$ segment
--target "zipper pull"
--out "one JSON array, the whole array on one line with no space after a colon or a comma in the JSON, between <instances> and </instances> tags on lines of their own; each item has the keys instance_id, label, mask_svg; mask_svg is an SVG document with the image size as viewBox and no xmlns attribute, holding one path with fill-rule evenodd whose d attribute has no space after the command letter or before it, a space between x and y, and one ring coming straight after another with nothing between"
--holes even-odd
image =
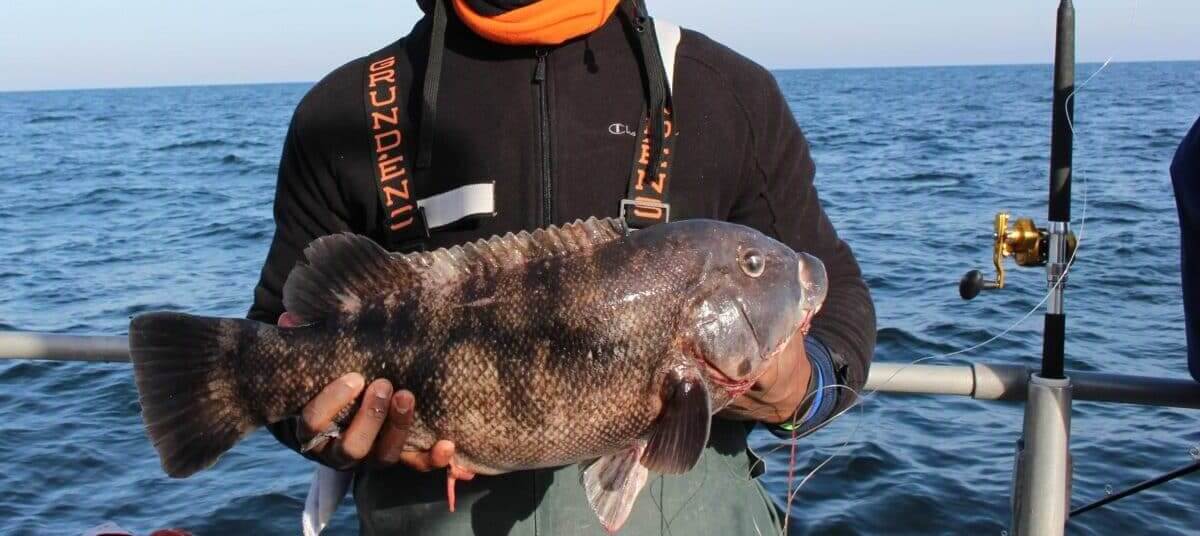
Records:
<instances>
[{"instance_id":1,"label":"zipper pull","mask_svg":"<svg viewBox=\"0 0 1200 536\"><path fill-rule=\"evenodd\" d=\"M538 48L535 52L537 59L537 61L534 73L533 81L537 83L541 83L545 81L546 67L546 59L547 53L546 49Z\"/></svg>"}]
</instances>

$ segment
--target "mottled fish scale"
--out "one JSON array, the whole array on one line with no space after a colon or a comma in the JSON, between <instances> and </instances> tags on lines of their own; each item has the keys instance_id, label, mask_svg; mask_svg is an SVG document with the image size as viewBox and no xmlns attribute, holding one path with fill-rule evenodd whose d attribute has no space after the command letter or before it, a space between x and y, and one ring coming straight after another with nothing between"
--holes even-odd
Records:
<instances>
[{"instance_id":1,"label":"mottled fish scale","mask_svg":"<svg viewBox=\"0 0 1200 536\"><path fill-rule=\"evenodd\" d=\"M482 467L499 470L559 463L585 454L579 451L609 449L610 437L627 437L649 426L654 417L649 406L637 419L591 427L561 426L587 414L621 414L629 408L644 405L649 384L630 390L612 384L613 377L646 378L647 353L662 349L668 343L663 332L638 334L650 327L637 324L647 311L624 307L631 315L600 317L594 313L612 312L624 297L619 285L596 286L597 267L610 259L587 257L598 239L611 241L621 235L612 227L588 230L588 225L567 225L566 232L585 240L563 240L556 229L509 235L487 243L493 249L503 246L521 253L520 261L497 250L494 254L506 269L497 275L489 296L465 295L463 287L438 289L425 296L426 329L414 334L426 351L442 357L415 365L409 382L418 400L437 399L443 402L424 407L413 426L427 429L425 436L454 439L462 457ZM643 346L619 347L590 334L605 322L621 331L613 339L641 341ZM482 430L477 427L478 416L459 419L456 407L494 407L497 411ZM681 292L686 281L654 283L663 277L645 278L639 270L631 270L626 277ZM528 319L549 314L553 319L531 333ZM539 452L517 452L509 447L515 442L540 445ZM666 317L678 305L659 301L660 312L651 312L652 317ZM449 258L435 252L426 255L432 269ZM530 285L531 269L544 280ZM629 392L627 401L611 392ZM481 373L496 381L477 381ZM479 304L463 311L462 303ZM502 338L495 331L517 334ZM665 294L652 290L647 295Z\"/></svg>"}]
</instances>

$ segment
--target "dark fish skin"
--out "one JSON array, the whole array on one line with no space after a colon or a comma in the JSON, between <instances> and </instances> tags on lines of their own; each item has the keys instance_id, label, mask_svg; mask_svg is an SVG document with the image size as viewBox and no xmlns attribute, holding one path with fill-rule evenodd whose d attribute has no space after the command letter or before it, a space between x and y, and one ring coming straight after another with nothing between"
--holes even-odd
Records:
<instances>
[{"instance_id":1,"label":"dark fish skin","mask_svg":"<svg viewBox=\"0 0 1200 536\"><path fill-rule=\"evenodd\" d=\"M175 313L149 313L131 322L130 341L145 422L168 474L181 478L204 468L252 429L294 415L328 383L348 372L361 372L366 379L383 378L414 393L418 405L407 447L426 450L439 438L456 442L455 465L482 475L584 462L648 443L643 462L653 470L680 472L689 469L707 437L707 419L751 385L772 357L795 334L803 331L824 300L826 279L821 263L747 227L703 219L664 224L627 234L619 220L592 220L420 254L391 255L365 238L341 234L314 241L284 287L285 307L308 323L291 329L239 319L215 319ZM701 410L702 425L690 416Z\"/></svg>"}]
</instances>

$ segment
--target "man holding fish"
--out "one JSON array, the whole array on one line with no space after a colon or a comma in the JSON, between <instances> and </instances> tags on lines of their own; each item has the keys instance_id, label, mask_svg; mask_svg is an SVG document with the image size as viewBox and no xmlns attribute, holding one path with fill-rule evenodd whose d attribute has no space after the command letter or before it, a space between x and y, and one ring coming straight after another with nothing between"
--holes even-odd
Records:
<instances>
[{"instance_id":1,"label":"man holding fish","mask_svg":"<svg viewBox=\"0 0 1200 536\"><path fill-rule=\"evenodd\" d=\"M281 442L327 467L351 472L362 533L587 534L620 529L627 533L768 534L779 530L779 513L756 480L764 465L747 446L747 434L760 423L782 438L806 435L849 406L864 384L875 341L874 306L850 247L839 239L817 196L809 147L771 73L701 34L649 18L640 0L422 0L426 14L406 37L370 56L352 61L318 83L299 103L285 142L275 203L276 231L247 322L161 314L135 319L130 337L147 424L169 474L182 477L202 469L249 431L266 424ZM190 389L219 407L181 407L176 395L202 363L209 367ZM218 429L194 438L179 430L189 425ZM179 378L170 394L154 379ZM170 352L192 354L186 370Z\"/></svg>"}]
</instances>

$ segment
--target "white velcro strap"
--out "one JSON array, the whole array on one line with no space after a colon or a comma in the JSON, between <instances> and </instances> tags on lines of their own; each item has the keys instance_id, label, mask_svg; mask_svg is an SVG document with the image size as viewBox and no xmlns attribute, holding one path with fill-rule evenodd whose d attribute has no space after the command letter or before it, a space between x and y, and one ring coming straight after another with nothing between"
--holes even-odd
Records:
<instances>
[{"instance_id":1,"label":"white velcro strap","mask_svg":"<svg viewBox=\"0 0 1200 536\"><path fill-rule=\"evenodd\" d=\"M681 28L677 25L657 19L654 19L654 30L657 38L660 55L666 75L668 86L668 90L673 92L673 80L676 56L676 52L681 39Z\"/></svg>"},{"instance_id":2,"label":"white velcro strap","mask_svg":"<svg viewBox=\"0 0 1200 536\"><path fill-rule=\"evenodd\" d=\"M417 205L422 209L428 228L433 229L445 226L468 217L477 216L490 216L495 215L494 182L467 185L417 201Z\"/></svg>"}]
</instances>

